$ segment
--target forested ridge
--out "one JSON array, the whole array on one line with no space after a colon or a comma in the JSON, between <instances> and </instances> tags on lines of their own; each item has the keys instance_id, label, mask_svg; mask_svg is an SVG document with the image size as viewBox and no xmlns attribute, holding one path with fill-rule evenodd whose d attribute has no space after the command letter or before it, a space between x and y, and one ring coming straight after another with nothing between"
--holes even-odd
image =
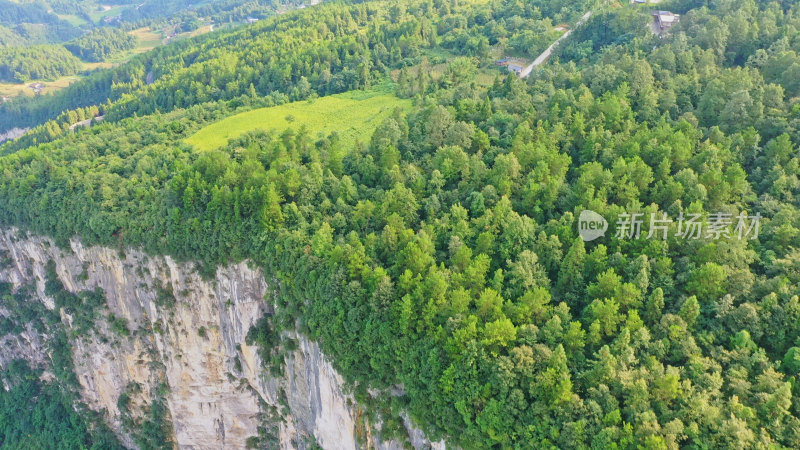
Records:
<instances>
[{"instance_id":1,"label":"forested ridge","mask_svg":"<svg viewBox=\"0 0 800 450\"><path fill-rule=\"evenodd\" d=\"M415 16L405 24L388 23L390 16L387 6L375 7L368 3L358 8L356 14L345 14L341 8L312 8L306 11L288 13L225 35L205 37L189 42L181 42L140 57L112 71L97 74L85 82L74 85L42 101L17 101L0 105L0 128L33 125L46 121L64 110L112 101L108 119L163 112L203 102L234 98L250 92L250 85L260 95L290 91L304 76L319 95L343 92L364 87L378 78L382 66L372 67L377 63L390 61L395 63L429 45L423 42L436 36L425 16ZM368 44L375 45L384 40L376 54L366 58L364 53L369 51ZM155 82L147 86L147 76L151 72ZM359 33L367 33L367 38L359 38ZM394 53L388 54L387 43Z\"/></svg>"},{"instance_id":2,"label":"forested ridge","mask_svg":"<svg viewBox=\"0 0 800 450\"><path fill-rule=\"evenodd\" d=\"M89 32L100 30L120 30L129 31L136 28L169 29L176 31L193 31L204 24L213 23L223 26L232 26L245 23L247 18L267 18L287 9L296 8L304 3L300 0L219 0L212 2L197 0L153 0L117 1L110 5L98 0L80 0L18 1L0 0L0 47L19 47L43 44L60 44L78 38Z\"/></svg>"},{"instance_id":3,"label":"forested ridge","mask_svg":"<svg viewBox=\"0 0 800 450\"><path fill-rule=\"evenodd\" d=\"M124 75L103 107L110 121L74 134L43 136L44 143L0 157L0 223L51 236L63 244L76 235L86 243L121 248L132 246L197 262L206 274L219 265L250 258L280 283L270 327L301 330L315 339L389 434L404 410L434 440L442 438L463 448L800 448L800 212L797 201L800 190L800 2L739 0L662 2L658 7L682 14L680 23L659 38L649 31L650 10L625 4L601 10L562 47L556 57L525 80L499 73L487 89L475 80L486 64L490 46L522 39L515 22L557 23L575 18L594 5L543 1L408 1L325 4L236 31L167 47L116 70L107 80ZM397 94L415 99L411 113L398 112L379 126L369 142L345 148L335 136L311 136L306 132L250 133L217 150L199 152L182 141L201 127L239 110L288 100L302 83L308 97L370 86L398 68ZM762 217L757 239L682 238L674 221L665 240L617 237L617 217L625 212L671 216L724 213ZM588 243L579 237L577 216L588 208L609 220L606 236ZM441 73L430 71L426 57L442 47L455 56ZM155 72L157 82L145 87L145 72ZM371 399L368 387L385 393Z\"/></svg>"},{"instance_id":4,"label":"forested ridge","mask_svg":"<svg viewBox=\"0 0 800 450\"><path fill-rule=\"evenodd\" d=\"M123 30L107 28L103 28L90 33L65 44L65 48L81 59L86 61L97 62L103 61L109 56L126 50L130 50L136 47L137 40L135 36L129 34Z\"/></svg>"},{"instance_id":5,"label":"forested ridge","mask_svg":"<svg viewBox=\"0 0 800 450\"><path fill-rule=\"evenodd\" d=\"M24 48L0 48L0 81L11 81L23 83L32 79L52 79L67 75L73 75L81 69L81 63L77 58L64 48L60 46L44 45Z\"/></svg>"},{"instance_id":6,"label":"forested ridge","mask_svg":"<svg viewBox=\"0 0 800 450\"><path fill-rule=\"evenodd\" d=\"M63 111L112 101L107 120L161 112L204 102L226 100L254 92L262 96L277 93L290 94L293 89L308 82L308 88L320 96L366 87L382 78L387 70L420 63L426 51L439 43L458 54L487 60L490 46L529 30L545 27L554 22L574 18L588 6L589 2L573 2L569 8L557 8L555 3L550 17L543 17L540 9L532 5L503 8L492 18L470 12L478 2L471 1L446 7L441 12L432 5L412 5L410 13L403 2L393 7L369 2L354 7L355 13L343 14L337 7L319 7L290 12L220 36L212 35L175 43L138 57L120 67L92 75L82 82L40 99L20 99L0 105L0 129L37 125L54 118ZM546 39L540 39L532 50L545 47ZM155 83L146 84L150 73Z\"/></svg>"},{"instance_id":7,"label":"forested ridge","mask_svg":"<svg viewBox=\"0 0 800 450\"><path fill-rule=\"evenodd\" d=\"M58 21L57 16L51 15L40 9L37 5L27 4L21 4L7 0L2 0L0 3L0 22L7 23L35 22L48 23L53 23Z\"/></svg>"}]
</instances>

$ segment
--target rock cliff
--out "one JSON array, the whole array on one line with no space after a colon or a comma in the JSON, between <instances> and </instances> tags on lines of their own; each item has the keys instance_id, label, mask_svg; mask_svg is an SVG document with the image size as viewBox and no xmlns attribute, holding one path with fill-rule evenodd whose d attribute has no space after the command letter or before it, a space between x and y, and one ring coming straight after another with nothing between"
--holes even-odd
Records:
<instances>
[{"instance_id":1,"label":"rock cliff","mask_svg":"<svg viewBox=\"0 0 800 450\"><path fill-rule=\"evenodd\" d=\"M13 128L4 132L0 132L0 144L7 140L12 140L22 136L28 131L28 128Z\"/></svg>"},{"instance_id":2,"label":"rock cliff","mask_svg":"<svg viewBox=\"0 0 800 450\"><path fill-rule=\"evenodd\" d=\"M190 449L245 448L248 442L279 448L308 448L315 443L326 449L349 449L371 447L384 449L403 448L399 441L382 442L364 425L360 407L343 391L343 381L315 343L298 334L287 336L298 344L286 353L283 374L271 377L264 369L257 347L247 345L246 336L252 325L271 311L271 290L261 271L242 263L217 269L214 279L204 281L193 269L192 264L176 262L168 257L152 257L135 250L118 251L106 248L84 246L77 239L70 242L69 248L59 248L49 239L26 235L16 230L0 230L0 255L3 262L0 279L18 286L34 284L37 298L50 310L56 305L45 293L46 266L52 259L58 277L66 290L75 293L100 288L105 295L107 307L95 317L93 331L80 335L71 329L72 317L62 313L62 321L67 328L82 399L93 410L104 411L108 422L126 446L135 447L125 416L137 419L159 395L167 406L177 447ZM3 338L0 365L15 357L24 357L36 363L45 359L44 337L31 330ZM417 448L431 447L424 435L407 423L409 441ZM121 395L129 401L120 402Z\"/></svg>"}]
</instances>

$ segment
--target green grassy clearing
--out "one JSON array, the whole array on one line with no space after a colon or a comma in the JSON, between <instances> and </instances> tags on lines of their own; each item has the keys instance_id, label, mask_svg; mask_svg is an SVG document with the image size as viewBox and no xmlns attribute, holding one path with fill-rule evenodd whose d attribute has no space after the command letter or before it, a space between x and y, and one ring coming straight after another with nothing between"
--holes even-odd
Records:
<instances>
[{"instance_id":1,"label":"green grassy clearing","mask_svg":"<svg viewBox=\"0 0 800 450\"><path fill-rule=\"evenodd\" d=\"M64 88L75 82L80 80L83 76L77 75L73 76L67 76L53 80L31 80L25 83L0 83L0 96L13 98L21 93L27 96L33 96L35 92L28 86L35 83L41 83L45 85L41 92L45 94L51 93Z\"/></svg>"},{"instance_id":2,"label":"green grassy clearing","mask_svg":"<svg viewBox=\"0 0 800 450\"><path fill-rule=\"evenodd\" d=\"M72 26L79 27L87 24L86 20L76 15L71 15L55 14L56 16L72 25Z\"/></svg>"},{"instance_id":3,"label":"green grassy clearing","mask_svg":"<svg viewBox=\"0 0 800 450\"><path fill-rule=\"evenodd\" d=\"M232 116L202 129L184 141L200 150L210 150L224 146L231 139L253 130L274 130L280 132L290 128L297 130L304 125L312 136L325 135L335 131L339 134L344 145L351 145L358 141L367 142L375 128L397 108L407 109L411 108L411 101L398 98L385 88L367 91L355 91L250 111Z\"/></svg>"},{"instance_id":4,"label":"green grassy clearing","mask_svg":"<svg viewBox=\"0 0 800 450\"><path fill-rule=\"evenodd\" d=\"M94 10L89 12L89 16L93 22L98 23L106 17L112 17L121 14L125 7L124 5L98 5L98 7L102 7L102 10Z\"/></svg>"},{"instance_id":5,"label":"green grassy clearing","mask_svg":"<svg viewBox=\"0 0 800 450\"><path fill-rule=\"evenodd\" d=\"M131 31L130 34L136 37L138 42L136 50L138 52L145 52L162 44L163 37L162 37L161 33L153 31L150 27L146 27Z\"/></svg>"},{"instance_id":6,"label":"green grassy clearing","mask_svg":"<svg viewBox=\"0 0 800 450\"><path fill-rule=\"evenodd\" d=\"M137 54L144 53L162 45L163 41L163 37L161 33L153 30L150 27L138 28L127 33L137 38L137 44L136 48L118 53L110 56L105 62L111 66L123 63L127 61Z\"/></svg>"}]
</instances>

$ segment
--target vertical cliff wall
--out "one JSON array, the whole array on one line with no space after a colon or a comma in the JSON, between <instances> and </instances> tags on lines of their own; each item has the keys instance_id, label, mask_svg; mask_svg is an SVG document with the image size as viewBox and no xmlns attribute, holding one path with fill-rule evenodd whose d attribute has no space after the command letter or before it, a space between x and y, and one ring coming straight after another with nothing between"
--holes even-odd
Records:
<instances>
[{"instance_id":1,"label":"vertical cliff wall","mask_svg":"<svg viewBox=\"0 0 800 450\"><path fill-rule=\"evenodd\" d=\"M105 295L107 306L95 316L93 330L84 334L75 333L70 315L61 314L68 333L83 401L93 410L104 411L108 422L127 446L136 447L127 423L140 417L159 395L166 403L177 447L194 449L245 448L249 440L287 448L306 448L315 443L327 449L353 449L367 446L384 449L402 448L401 442L383 442L364 426L359 407L343 391L343 381L316 344L301 336L292 336L298 346L286 354L283 374L274 378L265 373L257 348L246 345L246 336L252 325L270 311L270 287L261 272L243 263L218 269L213 280L203 280L188 263L177 263L168 257L151 257L134 250L119 251L100 247L86 247L74 239L68 249L60 249L49 239L25 235L13 229L0 232L0 255L4 261L0 279L18 286L34 284L37 298L52 310L56 304L45 294L46 266L52 259L58 277L68 291L75 293L100 288ZM4 338L4 350L0 351L0 365L15 357L24 357L40 363L44 360L44 338L31 330ZM423 434L409 426L409 440L416 448L430 447ZM120 396L128 399L120 409Z\"/></svg>"}]
</instances>

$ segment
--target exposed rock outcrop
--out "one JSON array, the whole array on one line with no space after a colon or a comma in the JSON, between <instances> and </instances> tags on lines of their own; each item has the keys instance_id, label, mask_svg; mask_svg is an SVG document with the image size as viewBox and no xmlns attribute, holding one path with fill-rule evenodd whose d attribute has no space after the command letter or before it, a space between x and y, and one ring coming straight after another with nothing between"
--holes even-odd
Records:
<instances>
[{"instance_id":1,"label":"exposed rock outcrop","mask_svg":"<svg viewBox=\"0 0 800 450\"><path fill-rule=\"evenodd\" d=\"M177 447L197 449L244 448L249 438L259 435L259 425L267 425L260 438L271 439L282 448L306 448L315 442L327 449L354 449L368 445L383 449L402 448L399 442L380 442L378 438L358 439L356 430L363 427L357 405L343 391L343 381L315 343L298 334L297 348L287 354L283 375L274 378L265 373L257 348L246 345L246 336L252 325L270 311L270 288L261 271L242 263L218 269L214 278L206 282L193 269L192 264L176 262L168 257L151 257L134 250L119 251L100 247L84 247L79 240L72 240L68 249L59 249L50 239L28 236L15 230L0 231L0 253L5 261L0 279L18 286L35 283L38 298L51 310L56 305L45 293L45 267L51 259L66 290L76 292L101 288L107 300L107 310L96 317L94 330L86 336L71 336L72 352L83 401L95 411L105 410L108 422L128 446L136 446L124 426L118 402L123 392L130 400L131 414L144 410L163 381L167 387L163 395L171 418ZM22 355L32 359L43 360L43 338L28 330L23 335L7 337L9 351L0 351L0 364ZM410 441L418 448L432 445L408 423ZM64 315L63 321L69 326L71 317ZM120 330L119 322L125 324L128 331Z\"/></svg>"},{"instance_id":2,"label":"exposed rock outcrop","mask_svg":"<svg viewBox=\"0 0 800 450\"><path fill-rule=\"evenodd\" d=\"M28 128L13 128L4 132L0 132L0 144L8 140L12 140L22 136L30 129Z\"/></svg>"}]
</instances>

